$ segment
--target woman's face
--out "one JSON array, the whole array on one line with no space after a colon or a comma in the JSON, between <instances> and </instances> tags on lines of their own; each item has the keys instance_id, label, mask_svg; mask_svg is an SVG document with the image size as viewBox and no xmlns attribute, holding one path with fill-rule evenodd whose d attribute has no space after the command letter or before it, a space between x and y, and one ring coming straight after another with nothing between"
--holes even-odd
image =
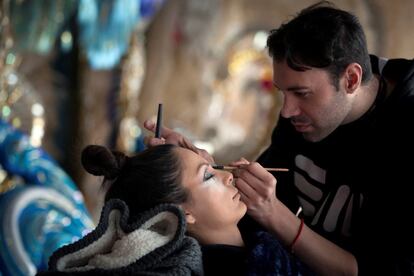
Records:
<instances>
[{"instance_id":1,"label":"woman's face","mask_svg":"<svg viewBox=\"0 0 414 276\"><path fill-rule=\"evenodd\" d=\"M246 205L240 201L240 195L237 189L233 184L233 176L230 172L213 169L209 163L199 155L187 149L181 148L176 148L183 166L182 177L182 184L189 192L189 200L183 204L186 213L187 221L212 230L217 229L221 229L227 226L232 226L236 225L246 212Z\"/></svg>"}]
</instances>

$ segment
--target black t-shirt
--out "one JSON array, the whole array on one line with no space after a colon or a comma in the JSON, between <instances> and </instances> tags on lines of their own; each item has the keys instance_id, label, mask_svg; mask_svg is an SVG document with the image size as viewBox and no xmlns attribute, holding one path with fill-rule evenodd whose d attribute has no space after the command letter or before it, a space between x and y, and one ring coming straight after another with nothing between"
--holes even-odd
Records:
<instances>
[{"instance_id":1,"label":"black t-shirt","mask_svg":"<svg viewBox=\"0 0 414 276\"><path fill-rule=\"evenodd\" d=\"M290 168L290 172L277 174L277 197L294 212L301 206L306 224L316 232L351 252L357 257L360 275L410 275L413 270L414 244L414 230L412 226L414 218L414 176L414 159L414 63L408 60L390 60L386 63L372 55L373 72L382 75L380 89L374 106L358 120L338 128L326 138L319 142L314 143L304 140L301 134L296 131L288 119L280 117L277 126L273 132L271 145L260 157L258 161L264 166ZM389 85L395 86L391 93L386 92Z\"/></svg>"},{"instance_id":2,"label":"black t-shirt","mask_svg":"<svg viewBox=\"0 0 414 276\"><path fill-rule=\"evenodd\" d=\"M242 247L227 245L222 245L219 244L215 245L204 245L201 247L202 251L204 272L205 276L216 276L224 275L222 276L233 275L246 275L247 269L247 263L248 251L246 248Z\"/></svg>"}]
</instances>

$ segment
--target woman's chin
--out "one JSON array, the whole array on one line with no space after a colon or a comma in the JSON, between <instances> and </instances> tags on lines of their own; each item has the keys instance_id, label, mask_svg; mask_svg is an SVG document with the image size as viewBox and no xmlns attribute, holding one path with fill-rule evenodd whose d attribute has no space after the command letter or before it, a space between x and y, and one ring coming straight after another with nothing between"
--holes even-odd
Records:
<instances>
[{"instance_id":1,"label":"woman's chin","mask_svg":"<svg viewBox=\"0 0 414 276\"><path fill-rule=\"evenodd\" d=\"M240 220L247 212L247 207L245 203L241 201L239 202L240 210L240 215L241 213Z\"/></svg>"}]
</instances>

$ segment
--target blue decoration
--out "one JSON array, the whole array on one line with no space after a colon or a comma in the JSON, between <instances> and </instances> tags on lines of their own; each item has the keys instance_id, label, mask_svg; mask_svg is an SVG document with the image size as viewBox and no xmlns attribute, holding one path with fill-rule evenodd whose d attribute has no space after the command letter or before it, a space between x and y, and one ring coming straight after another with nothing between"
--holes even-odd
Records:
<instances>
[{"instance_id":1,"label":"blue decoration","mask_svg":"<svg viewBox=\"0 0 414 276\"><path fill-rule=\"evenodd\" d=\"M122 56L126 51L129 45L129 39L134 27L137 23L140 17L139 8L140 0L80 0L78 18L80 34L80 42L82 47L85 51L90 64L93 69L109 69L118 64Z\"/></svg>"},{"instance_id":2,"label":"blue decoration","mask_svg":"<svg viewBox=\"0 0 414 276\"><path fill-rule=\"evenodd\" d=\"M128 49L131 35L139 23L146 24L153 16L163 3L163 0L80 0L78 15L78 19L80 34L80 43L86 54L88 61L93 69L110 69L117 65L122 57Z\"/></svg>"},{"instance_id":3,"label":"blue decoration","mask_svg":"<svg viewBox=\"0 0 414 276\"><path fill-rule=\"evenodd\" d=\"M147 147L144 142L144 136L142 132L141 133L135 140L135 148L132 150L137 153L142 151L146 149Z\"/></svg>"},{"instance_id":4,"label":"blue decoration","mask_svg":"<svg viewBox=\"0 0 414 276\"><path fill-rule=\"evenodd\" d=\"M48 54L53 48L56 40L64 24L74 13L78 4L78 0L48 0L36 1L10 0L10 19L13 35L15 50L20 51L32 51L41 54Z\"/></svg>"},{"instance_id":5,"label":"blue decoration","mask_svg":"<svg viewBox=\"0 0 414 276\"><path fill-rule=\"evenodd\" d=\"M0 275L33 275L39 270L46 269L49 256L58 248L83 236L94 227L93 223L84 204L82 195L71 179L48 154L40 148L34 147L30 144L27 135L0 120L0 166L7 171L8 175L19 177L21 183L15 188L0 195Z\"/></svg>"},{"instance_id":6,"label":"blue decoration","mask_svg":"<svg viewBox=\"0 0 414 276\"><path fill-rule=\"evenodd\" d=\"M73 42L72 34L67 31L62 33L62 29L73 14L78 11L77 17L79 26L81 48L85 51L88 61L93 69L110 69L117 65L129 47L130 38L134 28L139 27L142 31L161 6L165 0L46 0L38 1L10 0L10 20L14 38L16 51L30 51L42 54L48 54L53 48L57 39L61 38L62 50L66 51L70 49Z\"/></svg>"},{"instance_id":7,"label":"blue decoration","mask_svg":"<svg viewBox=\"0 0 414 276\"><path fill-rule=\"evenodd\" d=\"M162 5L164 2L164 0L141 0L140 8L141 20L145 19L146 20L150 20L156 13Z\"/></svg>"}]
</instances>

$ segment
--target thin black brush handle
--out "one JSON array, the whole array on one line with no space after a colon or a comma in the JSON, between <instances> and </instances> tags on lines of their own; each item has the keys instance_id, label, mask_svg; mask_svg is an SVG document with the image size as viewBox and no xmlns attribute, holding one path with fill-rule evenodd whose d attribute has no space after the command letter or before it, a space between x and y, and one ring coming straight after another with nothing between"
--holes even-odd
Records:
<instances>
[{"instance_id":1,"label":"thin black brush handle","mask_svg":"<svg viewBox=\"0 0 414 276\"><path fill-rule=\"evenodd\" d=\"M158 110L156 126L155 135L156 138L161 138L161 134L162 120L162 106L161 102L158 106Z\"/></svg>"}]
</instances>

